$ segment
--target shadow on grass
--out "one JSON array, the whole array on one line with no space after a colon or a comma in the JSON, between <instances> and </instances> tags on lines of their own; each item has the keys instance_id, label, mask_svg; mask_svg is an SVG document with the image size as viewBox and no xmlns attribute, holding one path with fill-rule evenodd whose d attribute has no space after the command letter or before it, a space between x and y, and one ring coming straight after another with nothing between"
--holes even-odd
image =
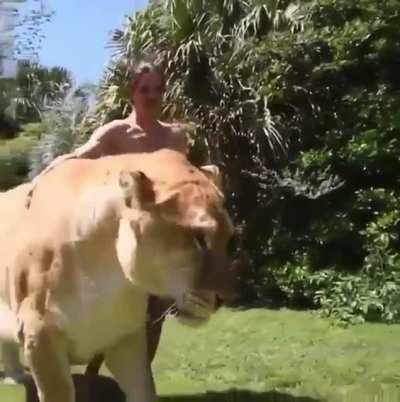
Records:
<instances>
[{"instance_id":1,"label":"shadow on grass","mask_svg":"<svg viewBox=\"0 0 400 402\"><path fill-rule=\"evenodd\" d=\"M217 392L212 392L200 395L182 396L160 397L159 402L322 402L322 401L306 397L296 397L286 394L274 391L258 393L244 390L233 390L216 393Z\"/></svg>"},{"instance_id":2,"label":"shadow on grass","mask_svg":"<svg viewBox=\"0 0 400 402\"><path fill-rule=\"evenodd\" d=\"M273 392L258 393L242 390L231 390L222 392L211 392L198 395L192 395L188 396L182 395L158 397L158 402L323 402L318 400L305 397L295 397L285 394L272 391ZM114 380L108 377L100 376L86 376L79 374L73 374L76 393L76 402L125 402L124 396L117 384ZM14 399L10 394L6 401L17 402L39 402L37 396L36 390L32 378L23 385L11 386L4 385L0 387L0 397L2 392L6 392L12 388L18 387L21 391L25 386L25 392L24 392L15 393ZM25 393L26 399L22 396Z\"/></svg>"}]
</instances>

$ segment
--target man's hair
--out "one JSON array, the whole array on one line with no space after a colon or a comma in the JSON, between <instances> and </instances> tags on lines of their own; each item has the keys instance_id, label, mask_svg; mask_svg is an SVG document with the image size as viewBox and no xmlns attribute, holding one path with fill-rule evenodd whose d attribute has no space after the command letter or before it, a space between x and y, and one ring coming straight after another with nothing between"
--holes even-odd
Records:
<instances>
[{"instance_id":1,"label":"man's hair","mask_svg":"<svg viewBox=\"0 0 400 402\"><path fill-rule=\"evenodd\" d=\"M130 88L134 90L136 86L142 75L148 73L153 72L157 72L160 76L162 80L162 84L165 88L166 81L165 76L164 69L161 65L151 61L143 60L139 60L131 65L128 70L128 84Z\"/></svg>"}]
</instances>

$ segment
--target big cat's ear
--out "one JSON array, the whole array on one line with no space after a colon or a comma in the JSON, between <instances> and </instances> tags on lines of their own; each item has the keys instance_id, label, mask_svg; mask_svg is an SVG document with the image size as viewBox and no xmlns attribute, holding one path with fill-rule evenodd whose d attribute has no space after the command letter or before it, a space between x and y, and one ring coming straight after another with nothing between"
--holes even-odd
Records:
<instances>
[{"instance_id":1,"label":"big cat's ear","mask_svg":"<svg viewBox=\"0 0 400 402\"><path fill-rule=\"evenodd\" d=\"M139 171L134 171L122 170L119 175L119 185L124 195L126 202L127 206L138 209L148 209L154 204L155 200L155 196L153 187L153 183L143 172Z\"/></svg>"}]
</instances>

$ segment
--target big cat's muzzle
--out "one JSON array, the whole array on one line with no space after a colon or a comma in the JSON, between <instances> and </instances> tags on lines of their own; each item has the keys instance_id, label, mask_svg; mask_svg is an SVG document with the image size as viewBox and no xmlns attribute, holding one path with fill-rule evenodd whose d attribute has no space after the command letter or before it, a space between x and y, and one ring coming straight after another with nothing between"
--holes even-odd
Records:
<instances>
[{"instance_id":1,"label":"big cat's muzzle","mask_svg":"<svg viewBox=\"0 0 400 402\"><path fill-rule=\"evenodd\" d=\"M236 276L233 261L225 255L216 253L211 251L204 252L202 267L197 279L196 289L214 292L216 296L216 309L223 305L229 305L235 300L235 282Z\"/></svg>"}]
</instances>

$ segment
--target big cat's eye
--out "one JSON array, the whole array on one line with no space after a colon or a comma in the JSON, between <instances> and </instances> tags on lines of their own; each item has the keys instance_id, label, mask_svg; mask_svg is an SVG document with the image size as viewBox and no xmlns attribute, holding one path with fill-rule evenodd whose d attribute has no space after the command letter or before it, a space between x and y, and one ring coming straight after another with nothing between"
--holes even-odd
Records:
<instances>
[{"instance_id":1,"label":"big cat's eye","mask_svg":"<svg viewBox=\"0 0 400 402\"><path fill-rule=\"evenodd\" d=\"M205 237L206 236L202 233L198 232L193 235L193 239L196 247L201 251L204 251L208 249L207 244Z\"/></svg>"}]
</instances>

